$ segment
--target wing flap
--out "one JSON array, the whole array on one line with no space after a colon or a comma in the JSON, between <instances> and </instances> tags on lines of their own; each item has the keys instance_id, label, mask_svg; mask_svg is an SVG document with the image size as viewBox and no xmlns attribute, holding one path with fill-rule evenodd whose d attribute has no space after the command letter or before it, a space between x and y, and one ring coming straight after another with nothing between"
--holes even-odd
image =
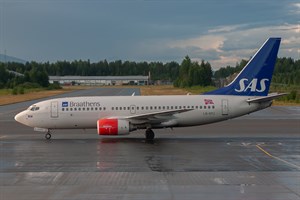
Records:
<instances>
[{"instance_id":1,"label":"wing flap","mask_svg":"<svg viewBox=\"0 0 300 200\"><path fill-rule=\"evenodd\" d=\"M175 110L170 110L155 112L148 113L130 116L118 116L112 117L110 118L126 119L130 121L134 124L139 124L146 123L153 124L157 124L169 121L173 119L175 114L181 113L193 110L194 109L177 109Z\"/></svg>"}]
</instances>

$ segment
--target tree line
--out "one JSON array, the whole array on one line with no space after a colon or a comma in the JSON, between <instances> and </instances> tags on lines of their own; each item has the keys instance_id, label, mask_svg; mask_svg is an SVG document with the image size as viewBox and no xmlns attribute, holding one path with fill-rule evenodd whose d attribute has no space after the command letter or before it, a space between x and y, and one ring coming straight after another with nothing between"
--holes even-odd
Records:
<instances>
[{"instance_id":1,"label":"tree line","mask_svg":"<svg viewBox=\"0 0 300 200\"><path fill-rule=\"evenodd\" d=\"M43 68L41 68L37 65L31 65L30 68L25 68L23 64L17 63L0 63L0 88L13 88L18 86L24 84L24 86L29 88L38 87L48 87L49 85L49 79L47 71ZM18 68L23 70L15 71L13 66L18 66L20 67ZM18 72L22 74L24 75L17 75L12 72Z\"/></svg>"},{"instance_id":2,"label":"tree line","mask_svg":"<svg viewBox=\"0 0 300 200\"><path fill-rule=\"evenodd\" d=\"M205 62L203 59L199 65L199 62L192 62L190 58L187 55L182 62L179 68L179 72L178 76L175 81L174 84L175 87L183 87L181 88L189 87L197 85L204 86L212 85L212 75L213 75L211 66L209 62Z\"/></svg>"},{"instance_id":3,"label":"tree line","mask_svg":"<svg viewBox=\"0 0 300 200\"><path fill-rule=\"evenodd\" d=\"M176 62L170 62L166 63L158 62L137 62L127 61L123 62L119 60L109 62L106 60L100 61L92 64L89 60L85 61L81 60L76 60L71 62L67 61L58 61L54 63L44 62L46 63L28 62L24 64L18 63L8 63L7 68L14 71L24 74L26 71L30 71L34 67L38 66L38 68L44 71L50 76L64 76L68 75L79 76L119 76L138 75L142 75L147 76L151 71L151 79L156 80L168 80L172 81L176 79L178 75L179 64Z\"/></svg>"},{"instance_id":4,"label":"tree line","mask_svg":"<svg viewBox=\"0 0 300 200\"><path fill-rule=\"evenodd\" d=\"M77 60L71 62L67 61L58 61L54 63L44 62L46 63L28 62L24 64L20 63L0 63L0 88L13 88L19 85L25 84L30 85L29 83L44 87L49 87L49 81L48 76L63 76L67 75L88 76L112 76L145 75L151 74L151 80L166 80L174 83L174 86L179 87L188 87L196 85L204 86L213 85L214 83L212 79L216 80L227 77L238 72L246 65L247 61L243 59L241 62L237 63L235 67L229 66L221 68L213 73L210 63L203 60L200 62L193 62L187 55L180 64L173 62L164 63L160 62L140 62L124 61L118 60L109 62L105 60L94 63L89 61ZM272 83L281 84L300 85L300 60L294 60L286 57L277 59L275 70ZM23 76L18 76L6 70L18 72L25 75Z\"/></svg>"},{"instance_id":5,"label":"tree line","mask_svg":"<svg viewBox=\"0 0 300 200\"><path fill-rule=\"evenodd\" d=\"M282 58L277 58L277 59L272 80L272 84L293 85L300 85L300 60L295 60L291 58L288 58L284 57ZM214 77L215 79L219 79L228 77L233 74L236 73L240 72L247 63L249 61L245 60L240 61L242 62L237 63L235 67L228 66L226 67L221 68L214 73Z\"/></svg>"}]
</instances>

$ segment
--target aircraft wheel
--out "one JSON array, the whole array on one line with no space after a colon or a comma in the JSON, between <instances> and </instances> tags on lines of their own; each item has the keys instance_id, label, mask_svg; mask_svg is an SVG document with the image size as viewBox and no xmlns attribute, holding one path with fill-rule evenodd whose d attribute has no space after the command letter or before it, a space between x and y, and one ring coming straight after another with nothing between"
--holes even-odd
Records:
<instances>
[{"instance_id":1,"label":"aircraft wheel","mask_svg":"<svg viewBox=\"0 0 300 200\"><path fill-rule=\"evenodd\" d=\"M45 138L48 140L52 139L51 138L51 134L49 132L45 134Z\"/></svg>"},{"instance_id":2,"label":"aircraft wheel","mask_svg":"<svg viewBox=\"0 0 300 200\"><path fill-rule=\"evenodd\" d=\"M151 130L153 129L148 128L145 133L146 139L147 140L149 141L150 139L150 141L154 139L155 135L153 131Z\"/></svg>"}]
</instances>

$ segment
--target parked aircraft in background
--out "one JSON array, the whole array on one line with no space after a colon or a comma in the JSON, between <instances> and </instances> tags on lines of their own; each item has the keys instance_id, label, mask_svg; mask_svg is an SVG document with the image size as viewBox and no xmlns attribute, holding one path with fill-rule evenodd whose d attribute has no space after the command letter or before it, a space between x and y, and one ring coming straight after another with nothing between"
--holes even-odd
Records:
<instances>
[{"instance_id":1,"label":"parked aircraft in background","mask_svg":"<svg viewBox=\"0 0 300 200\"><path fill-rule=\"evenodd\" d=\"M154 134L153 129L194 126L217 122L237 117L257 111L271 106L273 99L281 96L285 94L268 94L277 55L281 39L279 38L269 38L256 53L233 81L228 86L200 95L174 96L116 96L104 97L100 96L90 97L80 97L60 98L43 101L30 106L27 110L21 112L15 116L15 120L23 124L45 132L46 140L51 138L50 131L54 129L97 129L98 135L125 135L137 129L146 129L145 134L147 140L154 140Z\"/></svg>"}]
</instances>

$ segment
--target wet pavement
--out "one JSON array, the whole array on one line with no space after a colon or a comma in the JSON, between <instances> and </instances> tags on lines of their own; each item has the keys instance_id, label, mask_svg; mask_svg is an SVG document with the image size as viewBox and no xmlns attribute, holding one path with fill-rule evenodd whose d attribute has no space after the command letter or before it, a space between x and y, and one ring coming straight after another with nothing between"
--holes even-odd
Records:
<instances>
[{"instance_id":1,"label":"wet pavement","mask_svg":"<svg viewBox=\"0 0 300 200\"><path fill-rule=\"evenodd\" d=\"M254 199L300 199L300 107L274 107L237 119L209 125L185 128L156 130L156 140L151 143L145 141L143 131L138 131L126 136L116 137L101 137L97 135L96 130L59 130L53 132L53 140L45 141L43 134L34 132L32 129L16 123L11 117L23 107L27 107L29 102L23 104L0 107L0 199L124 199ZM116 94L132 95L132 90L120 89L112 91ZM109 91L97 91L110 95ZM84 91L87 96L90 91Z\"/></svg>"}]
</instances>

